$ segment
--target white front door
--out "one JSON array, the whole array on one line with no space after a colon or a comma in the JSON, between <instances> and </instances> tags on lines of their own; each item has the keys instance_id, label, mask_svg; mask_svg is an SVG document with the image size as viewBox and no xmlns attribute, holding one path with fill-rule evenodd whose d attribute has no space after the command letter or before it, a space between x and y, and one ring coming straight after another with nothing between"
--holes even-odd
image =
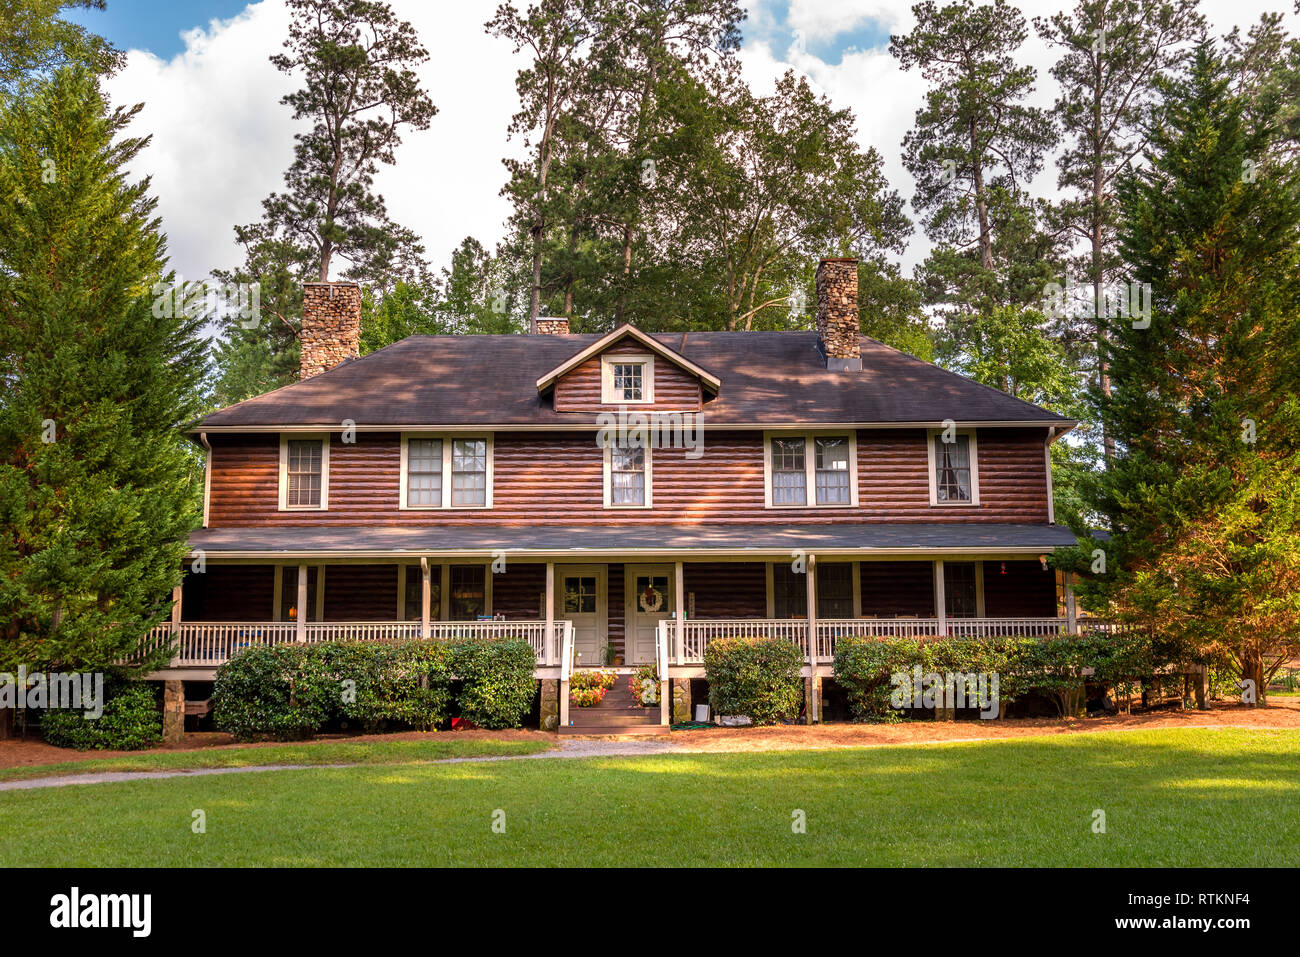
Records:
<instances>
[{"instance_id":1,"label":"white front door","mask_svg":"<svg viewBox=\"0 0 1300 957\"><path fill-rule=\"evenodd\" d=\"M671 565L626 565L625 570L625 622L628 663L634 665L654 662L657 624L660 620L673 618L674 604L673 569Z\"/></svg>"},{"instance_id":2,"label":"white front door","mask_svg":"<svg viewBox=\"0 0 1300 957\"><path fill-rule=\"evenodd\" d=\"M603 665L606 639L606 565L578 566L557 566L556 617L574 622L574 667L594 667Z\"/></svg>"}]
</instances>

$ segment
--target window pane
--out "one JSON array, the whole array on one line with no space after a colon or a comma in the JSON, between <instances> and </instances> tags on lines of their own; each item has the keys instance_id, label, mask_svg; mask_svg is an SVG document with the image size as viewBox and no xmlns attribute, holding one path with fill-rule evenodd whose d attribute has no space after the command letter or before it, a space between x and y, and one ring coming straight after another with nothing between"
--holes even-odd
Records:
<instances>
[{"instance_id":1,"label":"window pane","mask_svg":"<svg viewBox=\"0 0 1300 957\"><path fill-rule=\"evenodd\" d=\"M640 401L643 397L643 388L644 364L638 363L617 363L613 365L614 395L624 401Z\"/></svg>"},{"instance_id":2,"label":"window pane","mask_svg":"<svg viewBox=\"0 0 1300 957\"><path fill-rule=\"evenodd\" d=\"M975 566L974 562L951 562L945 561L944 569L945 612L947 616L957 618L976 617L977 608Z\"/></svg>"},{"instance_id":3,"label":"window pane","mask_svg":"<svg viewBox=\"0 0 1300 957\"><path fill-rule=\"evenodd\" d=\"M610 497L612 505L645 505L645 449L640 447L627 447L616 445L611 447L611 484Z\"/></svg>"},{"instance_id":4,"label":"window pane","mask_svg":"<svg viewBox=\"0 0 1300 957\"><path fill-rule=\"evenodd\" d=\"M774 613L776 618L807 618L807 580L805 575L795 573L788 562L776 562L773 567Z\"/></svg>"},{"instance_id":5,"label":"window pane","mask_svg":"<svg viewBox=\"0 0 1300 957\"><path fill-rule=\"evenodd\" d=\"M596 577L591 576L566 576L564 580L564 605L565 613L595 613L597 609Z\"/></svg>"},{"instance_id":6,"label":"window pane","mask_svg":"<svg viewBox=\"0 0 1300 957\"><path fill-rule=\"evenodd\" d=\"M832 619L853 618L852 563L837 563L823 564L819 563L816 570L818 617Z\"/></svg>"},{"instance_id":7,"label":"window pane","mask_svg":"<svg viewBox=\"0 0 1300 957\"><path fill-rule=\"evenodd\" d=\"M485 566L478 565L452 566L450 572L451 603L449 609L451 621L471 621L485 614Z\"/></svg>"},{"instance_id":8,"label":"window pane","mask_svg":"<svg viewBox=\"0 0 1300 957\"><path fill-rule=\"evenodd\" d=\"M291 440L287 443L286 502L287 506L316 507L320 506L320 494L322 483L322 440Z\"/></svg>"},{"instance_id":9,"label":"window pane","mask_svg":"<svg viewBox=\"0 0 1300 957\"><path fill-rule=\"evenodd\" d=\"M772 443L772 501L774 505L806 505L805 444L803 438L789 438L783 439L773 438Z\"/></svg>"},{"instance_id":10,"label":"window pane","mask_svg":"<svg viewBox=\"0 0 1300 957\"><path fill-rule=\"evenodd\" d=\"M820 438L815 440L816 454L816 492L818 504L849 504L851 500L849 481L849 446L847 438Z\"/></svg>"},{"instance_id":11,"label":"window pane","mask_svg":"<svg viewBox=\"0 0 1300 957\"><path fill-rule=\"evenodd\" d=\"M408 443L408 478L407 505L428 507L441 505L442 487L442 439L411 439Z\"/></svg>"},{"instance_id":12,"label":"window pane","mask_svg":"<svg viewBox=\"0 0 1300 957\"><path fill-rule=\"evenodd\" d=\"M969 455L969 436L958 435L952 443L942 442L942 436L935 436L936 497L939 502L971 502L970 460Z\"/></svg>"},{"instance_id":13,"label":"window pane","mask_svg":"<svg viewBox=\"0 0 1300 957\"><path fill-rule=\"evenodd\" d=\"M485 440L454 440L452 452L452 489L451 502L453 506L486 506L486 495L487 481L486 477L487 445Z\"/></svg>"}]
</instances>

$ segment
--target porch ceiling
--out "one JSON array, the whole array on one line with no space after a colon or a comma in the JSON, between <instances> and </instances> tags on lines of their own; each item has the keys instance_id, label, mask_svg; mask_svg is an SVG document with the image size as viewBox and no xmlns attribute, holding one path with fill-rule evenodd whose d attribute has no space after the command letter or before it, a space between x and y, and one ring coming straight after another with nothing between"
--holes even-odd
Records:
<instances>
[{"instance_id":1,"label":"porch ceiling","mask_svg":"<svg viewBox=\"0 0 1300 957\"><path fill-rule=\"evenodd\" d=\"M609 554L746 555L787 554L794 548L820 554L874 553L889 554L972 552L1035 553L1075 544L1075 536L1064 526L1046 525L967 523L839 523L820 525L743 524L727 525L566 526L355 527L245 528L200 529L190 534L190 546L214 557L281 557L295 555L354 557L465 555L489 557L495 551L540 557Z\"/></svg>"}]
</instances>

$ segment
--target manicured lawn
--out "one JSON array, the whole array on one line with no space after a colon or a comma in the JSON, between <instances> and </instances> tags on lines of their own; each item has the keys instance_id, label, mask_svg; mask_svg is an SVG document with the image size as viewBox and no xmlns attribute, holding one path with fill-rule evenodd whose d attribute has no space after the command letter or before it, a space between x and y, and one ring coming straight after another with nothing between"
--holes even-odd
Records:
<instances>
[{"instance_id":1,"label":"manicured lawn","mask_svg":"<svg viewBox=\"0 0 1300 957\"><path fill-rule=\"evenodd\" d=\"M1300 856L1300 731L1189 729L1061 736L963 744L837 751L509 761L473 764L321 769L85 786L0 794L0 865L618 865L622 864L725 865L1297 865ZM206 811L207 833L191 833L193 810ZM1106 811L1106 833L1093 833L1094 809ZM792 833L794 812L806 813L807 834ZM497 811L504 812L504 834L491 827Z\"/></svg>"},{"instance_id":2,"label":"manicured lawn","mask_svg":"<svg viewBox=\"0 0 1300 957\"><path fill-rule=\"evenodd\" d=\"M495 740L488 738L459 738L449 734L430 734L426 739L377 741L378 740L326 741L270 747L239 747L186 751L149 751L129 756L74 761L0 769L0 781L59 775L111 771L155 771L237 767L274 764L307 765L342 764L405 764L460 757L523 755L547 750L554 743L540 735L534 740Z\"/></svg>"}]
</instances>

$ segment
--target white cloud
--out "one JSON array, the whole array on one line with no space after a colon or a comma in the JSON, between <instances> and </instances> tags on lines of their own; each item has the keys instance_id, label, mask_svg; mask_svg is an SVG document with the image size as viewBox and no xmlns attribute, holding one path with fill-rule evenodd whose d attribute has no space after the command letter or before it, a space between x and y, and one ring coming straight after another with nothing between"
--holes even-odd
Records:
<instances>
[{"instance_id":1,"label":"white cloud","mask_svg":"<svg viewBox=\"0 0 1300 957\"><path fill-rule=\"evenodd\" d=\"M166 62L146 52L131 51L126 68L107 84L115 103L146 103L132 130L155 138L139 159L134 173L152 175L175 268L191 279L239 261L231 227L258 219L261 199L277 188L292 156L293 123L280 99L296 81L276 71L266 59L280 48L288 17L281 0L261 0L231 20L213 22L186 35L186 50ZM462 0L458 3L394 0L395 12L413 22L431 56L419 74L438 111L427 131L406 134L396 167L382 169L377 182L395 220L421 234L434 267L445 265L451 249L466 235L474 235L491 248L501 236L510 205L498 194L506 176L500 158L520 149L518 141L506 142L506 131L515 106L514 79L521 62L505 42L486 36L482 24L491 17L498 0ZM902 0L791 0L787 8L772 0L754 0L745 30L748 40L740 55L745 75L758 91L767 91L787 67L803 73L838 106L852 107L858 119L860 140L881 152L890 182L910 201L913 183L901 164L901 142L925 93L918 74L901 72L885 46L849 52L833 65L808 52L787 51L785 40L797 29L818 49L870 27L881 32L906 32L913 24L909 3ZM1218 35L1236 24L1245 29L1276 4L1275 0L1205 0L1201 7ZM1056 93L1047 71L1055 56L1032 32L1021 58L1040 70L1037 104L1050 107ZM1027 17L1050 14L1073 3L1027 0L1018 4ZM919 231L903 262L909 266L923 259L929 248ZM1056 171L1049 165L1033 185L1041 195L1052 192Z\"/></svg>"},{"instance_id":2,"label":"white cloud","mask_svg":"<svg viewBox=\"0 0 1300 957\"><path fill-rule=\"evenodd\" d=\"M890 55L886 43L874 49L847 53L838 64L827 63L812 53L791 50L787 57L764 42L748 43L740 54L744 74L755 90L769 91L774 79L790 67L803 74L838 106L851 108L857 117L860 143L875 147L883 156L889 183L910 203L914 182L902 165L901 142L925 96L925 83L915 71L904 73ZM799 29L809 41L826 41L859 30L870 21L884 33L905 33L915 26L910 3L903 0L791 0L784 22L774 0L754 0L748 5L751 21L762 26L763 36ZM1030 35L1018 58L1038 69L1039 80L1031 103L1051 109L1058 91L1049 71L1058 54L1041 41L1032 27L1033 17L1046 17L1074 6L1073 0L1011 0L1031 22ZM1202 0L1201 9L1216 37L1239 25L1243 33L1266 12L1279 9L1276 0ZM909 268L924 260L931 246L918 228L902 262ZM1032 184L1032 192L1043 197L1055 194L1056 171L1052 159ZM1290 13L1286 19L1294 32L1300 19Z\"/></svg>"},{"instance_id":3,"label":"white cloud","mask_svg":"<svg viewBox=\"0 0 1300 957\"><path fill-rule=\"evenodd\" d=\"M187 32L186 50L166 62L145 51L130 51L125 69L107 83L114 104L145 103L131 132L153 134L153 141L138 159L133 173L152 176L174 267L188 278L201 278L212 268L236 265L241 256L233 240L233 226L258 220L264 196L282 187L282 174L292 160L294 125L280 98L298 84L267 62L285 37L289 15L280 0L261 0L236 17ZM427 131L406 132L396 166L383 168L375 181L396 221L420 233L435 267L446 263L452 248L467 235L475 235L490 248L498 240L510 207L498 194L506 174L500 158L518 147L506 141L506 130L515 107L514 79L518 64L508 43L487 36L482 26L495 10L495 0L474 0L456 4L394 3L397 14L412 21L431 57L419 70L424 87L439 110Z\"/></svg>"}]
</instances>

